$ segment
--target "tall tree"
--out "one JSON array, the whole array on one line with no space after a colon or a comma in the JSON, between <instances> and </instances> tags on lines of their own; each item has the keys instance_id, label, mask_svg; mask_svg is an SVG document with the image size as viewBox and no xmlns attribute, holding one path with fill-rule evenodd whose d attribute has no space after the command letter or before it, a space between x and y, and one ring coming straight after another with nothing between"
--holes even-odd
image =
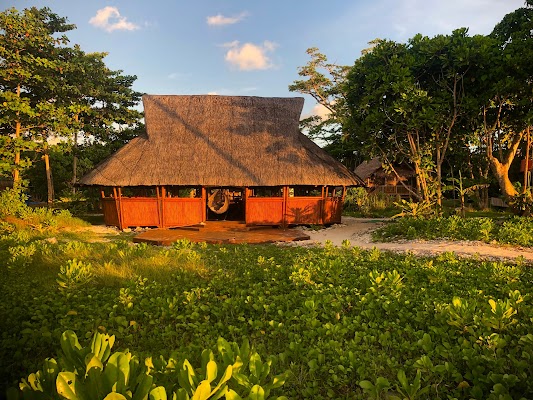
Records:
<instances>
[{"instance_id":1,"label":"tall tree","mask_svg":"<svg viewBox=\"0 0 533 400\"><path fill-rule=\"evenodd\" d=\"M417 85L428 93L428 125L435 168L437 204L441 204L442 198L442 168L448 151L451 145L459 144L465 140L465 132L460 125L465 117L471 113L477 111L475 84L479 71L480 60L487 56L483 50L486 44L486 39L482 36L468 36L466 27L455 31L450 35L438 35L431 38L418 35L409 41L409 52L413 54L413 74L416 78Z\"/></svg>"},{"instance_id":2,"label":"tall tree","mask_svg":"<svg viewBox=\"0 0 533 400\"><path fill-rule=\"evenodd\" d=\"M21 149L35 149L42 153L48 182L48 201L53 202L54 190L48 140L53 136L68 137L74 135L73 145L76 150L80 133L95 140L113 140L128 125L138 123L142 113L132 108L140 101L141 94L131 89L136 77L123 74L109 69L104 62L105 53L84 53L79 46L68 47L68 38L64 35L56 35L75 28L64 19L54 14L47 8L40 9L32 8L19 12L13 8L0 14L1 32L0 61L5 68L0 68L1 99L4 106L0 115L1 138L4 145L0 168L13 171L14 182L20 181L20 167L30 162L21 160ZM72 184L76 181L76 169L77 153L75 149Z\"/></svg>"},{"instance_id":3,"label":"tall tree","mask_svg":"<svg viewBox=\"0 0 533 400\"><path fill-rule=\"evenodd\" d=\"M0 101L3 106L0 115L0 124L3 142L13 154L3 154L3 165L11 170L16 184L20 181L20 168L27 164L27 160L21 160L21 151L32 147L32 143L24 139L24 135L36 130L45 128L44 120L49 119L55 106L50 103L50 98L40 98L35 95L35 88L44 91L54 86L54 80L50 78L56 73L60 73L60 64L55 57L55 49L59 45L69 42L65 35L54 35L73 29L75 25L67 24L66 18L61 18L46 8L38 9L33 7L20 12L13 8L0 14Z\"/></svg>"},{"instance_id":4,"label":"tall tree","mask_svg":"<svg viewBox=\"0 0 533 400\"><path fill-rule=\"evenodd\" d=\"M483 131L487 154L491 170L499 184L502 193L509 198L518 194L509 177L509 170L518 150L528 126L532 124L533 116L532 107L533 99L532 92L533 70L533 0L527 0L526 6L506 15L489 36L493 41L491 49L493 53L486 66L486 71L481 77L482 86L481 95L483 102L479 116L479 125Z\"/></svg>"},{"instance_id":5,"label":"tall tree","mask_svg":"<svg viewBox=\"0 0 533 400\"><path fill-rule=\"evenodd\" d=\"M328 62L327 57L314 47L307 50L310 60L305 66L299 68L298 73L302 79L296 80L289 86L289 90L309 95L314 99L322 110L321 115L312 115L301 121L301 128L312 138L325 142L327 150L348 167L354 169L359 156L361 146L353 142L354 135L349 135L347 131L348 127L347 123L350 119L349 110L346 106L345 94L343 87L349 67Z\"/></svg>"},{"instance_id":6,"label":"tall tree","mask_svg":"<svg viewBox=\"0 0 533 400\"><path fill-rule=\"evenodd\" d=\"M351 117L349 133L355 135L358 141L369 148L369 153L380 157L394 171L394 163L409 159L413 165L417 176L419 192L411 194L424 200L429 200L431 196L430 175L433 164L429 138L430 106L430 99L427 92L420 87L414 74L414 59L407 45L389 41L381 41L378 45L357 60L348 75L344 88Z\"/></svg>"},{"instance_id":7,"label":"tall tree","mask_svg":"<svg viewBox=\"0 0 533 400\"><path fill-rule=\"evenodd\" d=\"M140 101L141 94L131 88L137 76L123 75L122 71L114 71L109 69L104 62L107 53L85 53L77 45L72 48L63 49L67 63L66 70L64 74L64 83L61 97L64 104L69 107L73 121L72 126L73 134L72 141L73 145L72 186L73 190L77 180L78 160L78 146L80 139L89 139L103 141L115 140L126 127L137 125L142 116L140 112L134 108Z\"/></svg>"}]
</instances>

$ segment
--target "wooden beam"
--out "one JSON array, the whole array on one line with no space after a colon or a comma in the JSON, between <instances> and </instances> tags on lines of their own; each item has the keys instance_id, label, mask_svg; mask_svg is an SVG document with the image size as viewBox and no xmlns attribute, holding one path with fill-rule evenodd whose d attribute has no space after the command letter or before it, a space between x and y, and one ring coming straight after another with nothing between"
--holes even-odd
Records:
<instances>
[{"instance_id":1,"label":"wooden beam","mask_svg":"<svg viewBox=\"0 0 533 400\"><path fill-rule=\"evenodd\" d=\"M249 189L250 188L246 187L244 189L244 211L245 225L249 224L248 223L248 203L249 193Z\"/></svg>"},{"instance_id":2,"label":"wooden beam","mask_svg":"<svg viewBox=\"0 0 533 400\"><path fill-rule=\"evenodd\" d=\"M201 188L202 207L202 222L206 222L207 214L207 206L206 189L203 185Z\"/></svg>"},{"instance_id":3,"label":"wooden beam","mask_svg":"<svg viewBox=\"0 0 533 400\"><path fill-rule=\"evenodd\" d=\"M163 205L164 187L156 186L156 190L158 217L158 223L160 228L164 228L165 226L164 216L163 209Z\"/></svg>"},{"instance_id":4,"label":"wooden beam","mask_svg":"<svg viewBox=\"0 0 533 400\"><path fill-rule=\"evenodd\" d=\"M282 219L283 229L286 229L288 225L287 222L287 210L289 194L289 186L284 186L283 189L283 200L282 215L283 213Z\"/></svg>"},{"instance_id":5,"label":"wooden beam","mask_svg":"<svg viewBox=\"0 0 533 400\"><path fill-rule=\"evenodd\" d=\"M124 223L123 206L121 190L121 187L118 187L118 201L119 221L119 229L122 230L124 229Z\"/></svg>"}]
</instances>

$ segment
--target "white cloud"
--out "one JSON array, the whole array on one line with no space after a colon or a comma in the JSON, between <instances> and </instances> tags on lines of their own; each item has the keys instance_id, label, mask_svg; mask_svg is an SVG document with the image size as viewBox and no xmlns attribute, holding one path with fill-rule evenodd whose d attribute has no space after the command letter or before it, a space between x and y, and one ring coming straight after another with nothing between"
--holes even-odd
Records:
<instances>
[{"instance_id":1,"label":"white cloud","mask_svg":"<svg viewBox=\"0 0 533 400\"><path fill-rule=\"evenodd\" d=\"M118 8L109 6L98 10L95 16L90 19L89 23L94 26L106 30L104 31L111 32L117 30L123 30L132 31L140 28L139 26L131 22L127 21L127 18L120 15Z\"/></svg>"},{"instance_id":2,"label":"white cloud","mask_svg":"<svg viewBox=\"0 0 533 400\"><path fill-rule=\"evenodd\" d=\"M326 119L329 115L331 113L329 109L324 106L320 104L316 104L312 109L311 108L310 115L314 115L318 116L322 119Z\"/></svg>"},{"instance_id":3,"label":"white cloud","mask_svg":"<svg viewBox=\"0 0 533 400\"><path fill-rule=\"evenodd\" d=\"M236 23L244 19L248 14L247 12L243 12L235 16L231 17L227 17L220 14L213 16L208 16L206 20L207 20L207 24L211 26L220 26L231 25Z\"/></svg>"},{"instance_id":4,"label":"white cloud","mask_svg":"<svg viewBox=\"0 0 533 400\"><path fill-rule=\"evenodd\" d=\"M245 43L241 45L237 40L233 42L224 44L223 46L229 48L225 56L225 60L231 65L236 67L240 70L250 71L251 70L261 70L268 69L273 67L271 60L267 54L273 52L277 46L274 42L266 41L262 44L258 45L251 43Z\"/></svg>"},{"instance_id":5,"label":"white cloud","mask_svg":"<svg viewBox=\"0 0 533 400\"><path fill-rule=\"evenodd\" d=\"M207 95L217 95L219 94L215 91L211 91L213 92L208 92Z\"/></svg>"}]
</instances>

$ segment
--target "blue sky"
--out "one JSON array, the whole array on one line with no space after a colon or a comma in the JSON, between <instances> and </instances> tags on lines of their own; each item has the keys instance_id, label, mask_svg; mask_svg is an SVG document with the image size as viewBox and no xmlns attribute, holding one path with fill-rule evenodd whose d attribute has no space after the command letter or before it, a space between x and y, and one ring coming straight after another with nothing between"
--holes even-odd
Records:
<instances>
[{"instance_id":1,"label":"blue sky","mask_svg":"<svg viewBox=\"0 0 533 400\"><path fill-rule=\"evenodd\" d=\"M417 33L432 36L465 26L470 28L470 34L488 34L504 15L524 5L524 0L333 0L329 2L313 0L192 0L84 0L20 0L12 1L0 0L3 9L14 6L18 9L47 6L76 25L77 29L68 33L72 44L77 43L86 51L104 51L109 53L106 62L110 68L123 70L126 74L137 75L135 90L151 94L204 94L270 96L295 96L300 95L288 91L288 85L298 78L297 69L309 60L305 49L316 46L332 62L350 66L374 38L390 39L403 42ZM315 104L307 97L304 113L311 113Z\"/></svg>"}]
</instances>

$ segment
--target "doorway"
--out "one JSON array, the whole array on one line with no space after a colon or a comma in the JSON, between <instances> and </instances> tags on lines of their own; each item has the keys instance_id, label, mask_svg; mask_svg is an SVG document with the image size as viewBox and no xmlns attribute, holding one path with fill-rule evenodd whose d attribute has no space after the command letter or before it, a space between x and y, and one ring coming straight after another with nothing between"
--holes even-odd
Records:
<instances>
[{"instance_id":1,"label":"doorway","mask_svg":"<svg viewBox=\"0 0 533 400\"><path fill-rule=\"evenodd\" d=\"M245 189L236 187L213 187L206 189L206 210L207 208L206 216L208 221L218 221L222 220L235 221L245 221L245 212L244 197Z\"/></svg>"}]
</instances>

